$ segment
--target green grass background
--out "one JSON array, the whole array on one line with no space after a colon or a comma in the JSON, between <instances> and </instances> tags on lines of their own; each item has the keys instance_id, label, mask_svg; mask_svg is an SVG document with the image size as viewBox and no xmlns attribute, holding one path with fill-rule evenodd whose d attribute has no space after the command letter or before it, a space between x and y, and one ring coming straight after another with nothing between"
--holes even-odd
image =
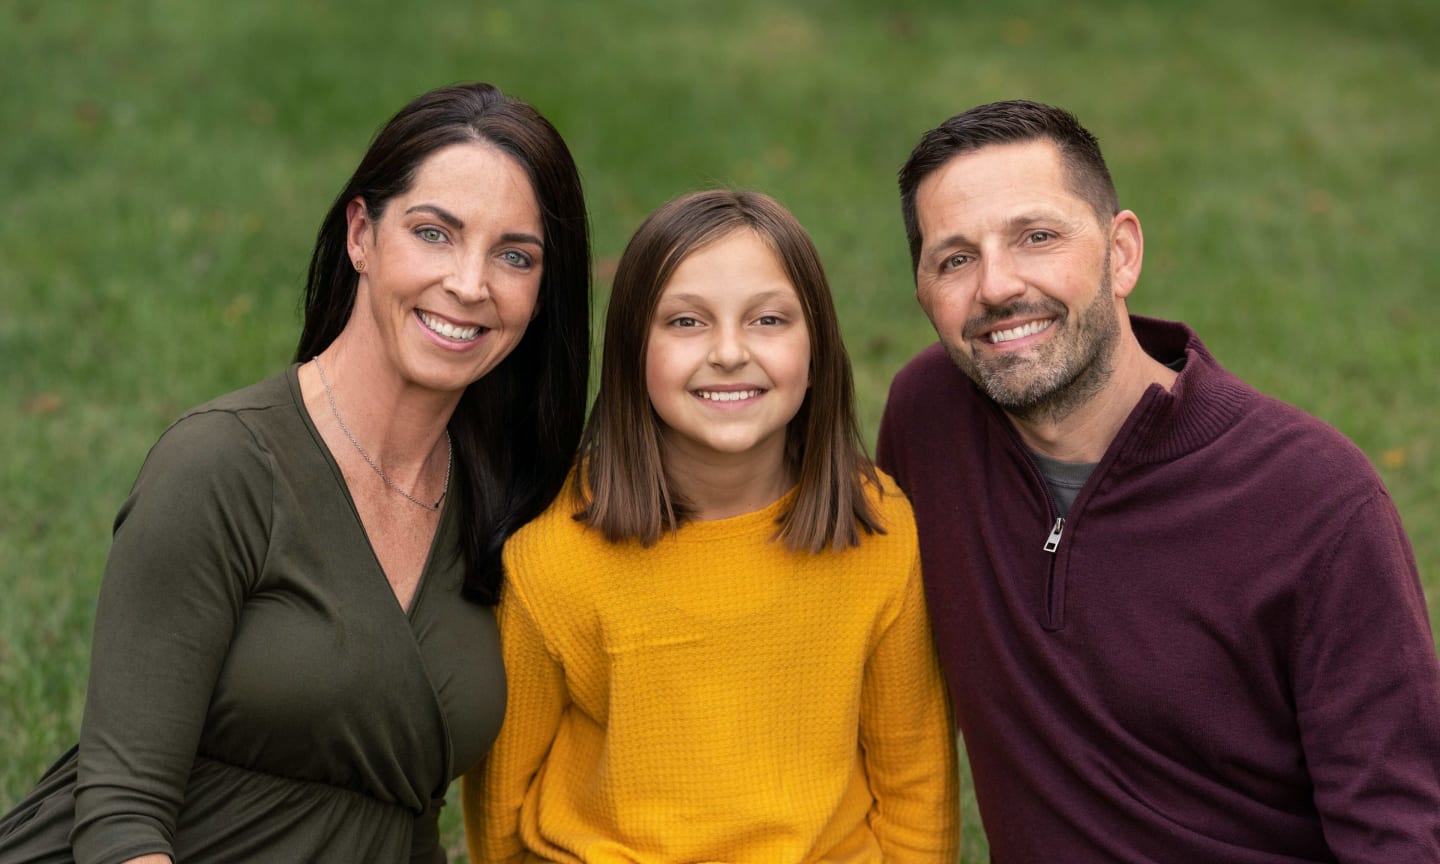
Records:
<instances>
[{"instance_id":1,"label":"green grass background","mask_svg":"<svg viewBox=\"0 0 1440 864\"><path fill-rule=\"evenodd\" d=\"M487 79L536 104L566 136L584 173L594 232L598 307L624 240L648 211L676 193L717 183L762 189L786 202L811 231L828 267L854 363L867 438L872 438L890 376L933 335L913 300L893 175L920 133L977 102L1022 96L1069 106L1101 139L1122 197L1147 229L1147 264L1131 308L1192 323L1224 363L1260 388L1312 412L1348 433L1376 463L1408 524L1435 620L1440 570L1440 350L1437 346L1440 206L1440 11L1431 0L1129 3L785 2L564 2L403 4L365 0L57 2L0 0L0 399L0 809L7 808L75 737L83 700L91 616L111 521L150 443L183 408L278 371L294 349L302 274L318 221L380 123L416 93L453 80ZM965 858L983 861L985 845L967 782ZM446 840L460 842L452 812Z\"/></svg>"}]
</instances>

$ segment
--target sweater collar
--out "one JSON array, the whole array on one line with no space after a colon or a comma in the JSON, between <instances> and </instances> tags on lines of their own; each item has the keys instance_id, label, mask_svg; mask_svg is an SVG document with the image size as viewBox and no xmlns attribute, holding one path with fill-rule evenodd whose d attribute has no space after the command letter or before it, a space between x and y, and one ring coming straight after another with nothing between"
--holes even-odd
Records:
<instances>
[{"instance_id":1,"label":"sweater collar","mask_svg":"<svg viewBox=\"0 0 1440 864\"><path fill-rule=\"evenodd\" d=\"M1127 448L1129 460L1142 463L1169 461L1207 445L1233 426L1255 394L1254 390L1223 368L1208 351L1195 332L1182 323L1131 315L1132 328L1143 349L1158 362L1172 365L1183 356L1185 365L1169 391L1155 383L1149 387L1118 434L1112 450L1118 445Z\"/></svg>"}]
</instances>

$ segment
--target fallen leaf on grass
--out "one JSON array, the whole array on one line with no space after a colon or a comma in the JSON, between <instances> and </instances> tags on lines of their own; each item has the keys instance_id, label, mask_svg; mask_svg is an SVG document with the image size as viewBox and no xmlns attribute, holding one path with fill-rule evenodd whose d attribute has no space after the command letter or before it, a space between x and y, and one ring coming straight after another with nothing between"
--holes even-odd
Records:
<instances>
[{"instance_id":1,"label":"fallen leaf on grass","mask_svg":"<svg viewBox=\"0 0 1440 864\"><path fill-rule=\"evenodd\" d=\"M46 416L54 414L59 411L63 404L63 400L58 394L47 392L33 395L22 403L22 412L27 415L34 416Z\"/></svg>"}]
</instances>

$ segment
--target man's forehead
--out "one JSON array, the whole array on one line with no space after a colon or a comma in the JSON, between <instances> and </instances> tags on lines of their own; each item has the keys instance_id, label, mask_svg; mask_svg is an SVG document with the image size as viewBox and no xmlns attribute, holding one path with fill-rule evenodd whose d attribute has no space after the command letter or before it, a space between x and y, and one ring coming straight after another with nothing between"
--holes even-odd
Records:
<instances>
[{"instance_id":1,"label":"man's forehead","mask_svg":"<svg viewBox=\"0 0 1440 864\"><path fill-rule=\"evenodd\" d=\"M1012 190L1017 193L1036 188L1064 186L1064 168L1058 148L1045 138L1031 141L988 145L956 154L923 179L917 189L917 199L932 196L938 192L948 195L974 196Z\"/></svg>"},{"instance_id":2,"label":"man's forehead","mask_svg":"<svg viewBox=\"0 0 1440 864\"><path fill-rule=\"evenodd\" d=\"M992 145L957 155L926 177L917 188L917 217L922 233L928 237L931 224L975 219L1012 221L1051 214L1059 216L1090 206L1069 184L1057 148L1047 140L1015 144Z\"/></svg>"}]
</instances>

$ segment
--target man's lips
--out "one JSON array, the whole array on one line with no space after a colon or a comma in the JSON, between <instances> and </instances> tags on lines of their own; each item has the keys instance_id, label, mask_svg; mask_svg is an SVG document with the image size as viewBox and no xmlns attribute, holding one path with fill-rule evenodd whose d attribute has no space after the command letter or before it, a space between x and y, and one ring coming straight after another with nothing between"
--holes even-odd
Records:
<instances>
[{"instance_id":1,"label":"man's lips","mask_svg":"<svg viewBox=\"0 0 1440 864\"><path fill-rule=\"evenodd\" d=\"M991 344L1001 344L1017 340L1043 332L1048 329L1055 323L1056 318L1048 318L1034 319L1019 324L991 329L981 334L981 338Z\"/></svg>"}]
</instances>

